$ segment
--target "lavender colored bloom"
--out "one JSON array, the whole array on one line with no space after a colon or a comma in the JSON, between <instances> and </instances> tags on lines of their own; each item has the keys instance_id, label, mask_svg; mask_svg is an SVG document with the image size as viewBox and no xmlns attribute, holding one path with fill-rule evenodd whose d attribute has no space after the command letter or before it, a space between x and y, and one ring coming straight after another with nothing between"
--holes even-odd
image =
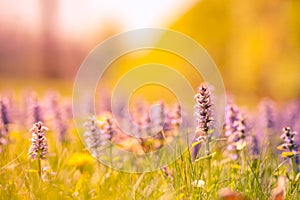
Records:
<instances>
[{"instance_id":1,"label":"lavender colored bloom","mask_svg":"<svg viewBox=\"0 0 300 200\"><path fill-rule=\"evenodd\" d=\"M88 121L84 123L85 130L84 135L85 142L88 148L94 156L99 156L101 152L102 149L106 148L108 144L112 141L113 137L116 132L113 121L112 119L108 117L104 117L100 120L97 120L96 117L91 117Z\"/></svg>"},{"instance_id":2,"label":"lavender colored bloom","mask_svg":"<svg viewBox=\"0 0 300 200\"><path fill-rule=\"evenodd\" d=\"M209 154L209 145L211 134L208 132L212 130L213 126L212 125L213 120L212 111L212 105L213 105L210 92L208 87L206 84L202 84L198 89L198 90L195 96L196 101L195 110L195 114L197 126L196 129L196 133L198 136L197 140L196 138L196 142L198 141L205 142L207 147L206 154ZM195 145L192 154L193 152L193 158L197 157L200 146L200 142L199 144Z\"/></svg>"},{"instance_id":3,"label":"lavender colored bloom","mask_svg":"<svg viewBox=\"0 0 300 200\"><path fill-rule=\"evenodd\" d=\"M265 98L260 102L259 109L260 122L262 122L263 128L262 126L263 130L265 128L271 129L275 128L275 121L276 116L275 111L275 104L272 100Z\"/></svg>"},{"instance_id":4,"label":"lavender colored bloom","mask_svg":"<svg viewBox=\"0 0 300 200\"><path fill-rule=\"evenodd\" d=\"M246 128L247 130L246 123L246 119L244 114L240 112L237 106L233 104L229 104L226 108L225 121L225 127L224 125L225 131L225 135L227 138L228 145L227 148L230 151L242 150L246 145ZM237 158L237 155L233 154L232 155L233 158Z\"/></svg>"},{"instance_id":5,"label":"lavender colored bloom","mask_svg":"<svg viewBox=\"0 0 300 200\"><path fill-rule=\"evenodd\" d=\"M160 132L163 127L165 123L166 111L166 107L164 103L162 102L160 102L152 106L151 110L150 110L152 118L151 124L152 130L154 133Z\"/></svg>"},{"instance_id":6,"label":"lavender colored bloom","mask_svg":"<svg viewBox=\"0 0 300 200\"><path fill-rule=\"evenodd\" d=\"M168 166L162 166L161 169L161 171L165 178L172 180L174 179L173 172Z\"/></svg>"},{"instance_id":7,"label":"lavender colored bloom","mask_svg":"<svg viewBox=\"0 0 300 200\"><path fill-rule=\"evenodd\" d=\"M182 123L181 114L181 106L178 104L177 103L174 107L174 109L167 113L166 117L166 121L164 125L164 130L165 132L170 131L178 131L178 129L181 123ZM172 133L175 134L177 133Z\"/></svg>"},{"instance_id":8,"label":"lavender colored bloom","mask_svg":"<svg viewBox=\"0 0 300 200\"><path fill-rule=\"evenodd\" d=\"M153 139L155 139L157 144L156 144L154 148L158 149L163 146L165 138L165 136L163 132L163 128L165 123L166 115L166 107L164 103L162 102L160 102L152 106L151 110L150 110L152 119L151 124L151 134L154 134Z\"/></svg>"},{"instance_id":9,"label":"lavender colored bloom","mask_svg":"<svg viewBox=\"0 0 300 200\"><path fill-rule=\"evenodd\" d=\"M29 120L29 124L40 122L43 122L44 120L42 115L43 115L41 106L36 93L32 92L33 93L27 94L28 96L26 98L27 116L25 117Z\"/></svg>"},{"instance_id":10,"label":"lavender colored bloom","mask_svg":"<svg viewBox=\"0 0 300 200\"><path fill-rule=\"evenodd\" d=\"M3 123L2 122L1 120L0 123L0 153L2 150L2 146L8 144L8 137L7 139L8 133L4 127Z\"/></svg>"},{"instance_id":11,"label":"lavender colored bloom","mask_svg":"<svg viewBox=\"0 0 300 200\"><path fill-rule=\"evenodd\" d=\"M280 138L283 139L284 143L279 146L278 147L279 150L284 151L282 155L284 157L296 156L295 157L294 164L294 168L295 172L300 172L300 168L298 167L299 163L299 155L298 155L300 151L299 150L300 145L295 141L295 137L297 134L297 132L293 131L292 131L290 127L284 127L282 131L284 131L283 132ZM283 154L286 152L290 153L292 154Z\"/></svg>"},{"instance_id":12,"label":"lavender colored bloom","mask_svg":"<svg viewBox=\"0 0 300 200\"><path fill-rule=\"evenodd\" d=\"M295 130L295 129L300 127L299 126L297 123L299 122L300 114L300 102L296 100L292 100L287 106L287 114L286 112L287 117L286 126L288 126Z\"/></svg>"},{"instance_id":13,"label":"lavender colored bloom","mask_svg":"<svg viewBox=\"0 0 300 200\"><path fill-rule=\"evenodd\" d=\"M280 138L283 139L284 143L278 147L280 148L278 149L286 150L290 152L297 152L298 146L295 141L295 136L297 133L293 131L292 131L290 127L286 127L282 130L283 132Z\"/></svg>"},{"instance_id":14,"label":"lavender colored bloom","mask_svg":"<svg viewBox=\"0 0 300 200\"><path fill-rule=\"evenodd\" d=\"M109 139L107 140L111 141L115 133L115 131L114 124L112 119L107 117L103 123L102 134L105 135L106 139Z\"/></svg>"},{"instance_id":15,"label":"lavender colored bloom","mask_svg":"<svg viewBox=\"0 0 300 200\"><path fill-rule=\"evenodd\" d=\"M85 130L84 134L85 142L87 146L87 147L91 152L93 155L97 155L98 149L98 148L102 146L101 133L99 126L100 126L100 122L94 117L91 117L88 121L84 123Z\"/></svg>"},{"instance_id":16,"label":"lavender colored bloom","mask_svg":"<svg viewBox=\"0 0 300 200\"><path fill-rule=\"evenodd\" d=\"M8 131L8 125L10 122L9 118L8 117L8 108L6 102L5 104L5 100L2 99L0 102L0 108L1 114L0 112L2 122L6 130L7 133Z\"/></svg>"},{"instance_id":17,"label":"lavender colored bloom","mask_svg":"<svg viewBox=\"0 0 300 200\"><path fill-rule=\"evenodd\" d=\"M8 113L7 104L1 98L0 105L0 153L2 150L2 146L7 144L8 142L8 131L9 133L8 126L9 122L10 122L8 118Z\"/></svg>"},{"instance_id":18,"label":"lavender colored bloom","mask_svg":"<svg viewBox=\"0 0 300 200\"><path fill-rule=\"evenodd\" d=\"M52 119L56 130L58 134L58 137L59 141L65 141L65 139L67 132L67 121L66 119L67 117L63 115L63 109L60 103L60 96L57 92L53 91L49 91L46 96L46 105L48 105L48 111L51 117L52 114Z\"/></svg>"},{"instance_id":19,"label":"lavender colored bloom","mask_svg":"<svg viewBox=\"0 0 300 200\"><path fill-rule=\"evenodd\" d=\"M197 123L196 132L200 132L199 131L206 133L212 128L212 123L213 119L212 112L212 103L211 96L210 92L208 88L205 84L202 84L198 89L197 93L195 96L196 101L195 110L196 121Z\"/></svg>"},{"instance_id":20,"label":"lavender colored bloom","mask_svg":"<svg viewBox=\"0 0 300 200\"><path fill-rule=\"evenodd\" d=\"M36 122L38 123L34 123L33 127L30 130L31 134L32 132L32 137L31 139L32 143L28 151L29 159L35 159L37 158L42 159L46 159L46 155L48 154L48 146L47 139L45 136L45 131L49 130L48 129L47 127L43 126L43 123L41 122Z\"/></svg>"}]
</instances>

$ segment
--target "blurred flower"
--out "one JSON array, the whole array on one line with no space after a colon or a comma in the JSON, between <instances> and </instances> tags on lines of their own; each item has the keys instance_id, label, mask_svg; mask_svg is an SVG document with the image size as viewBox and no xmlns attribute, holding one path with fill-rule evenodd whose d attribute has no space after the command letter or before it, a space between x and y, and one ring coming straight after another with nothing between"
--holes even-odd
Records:
<instances>
[{"instance_id":1,"label":"blurred flower","mask_svg":"<svg viewBox=\"0 0 300 200\"><path fill-rule=\"evenodd\" d=\"M100 119L96 119L96 117L91 117L88 121L84 123L85 130L84 134L85 142L87 146L87 147L91 152L93 156L99 156L102 149L108 147L116 131L114 126L113 121L110 117L101 117Z\"/></svg>"},{"instance_id":2,"label":"blurred flower","mask_svg":"<svg viewBox=\"0 0 300 200\"><path fill-rule=\"evenodd\" d=\"M0 114L2 122L4 126L6 132L8 132L8 125L10 122L10 120L8 116L9 115L8 110L8 101L7 103L8 99L4 97L0 100Z\"/></svg>"},{"instance_id":3,"label":"blurred flower","mask_svg":"<svg viewBox=\"0 0 300 200\"><path fill-rule=\"evenodd\" d=\"M48 129L47 127L43 126L43 123L41 122L36 122L38 123L34 123L33 127L30 130L31 134L32 132L32 137L31 139L32 143L28 151L29 159L37 159L35 158L42 159L46 159L46 155L48 154L48 148L47 139L45 136L45 131L49 130Z\"/></svg>"},{"instance_id":4,"label":"blurred flower","mask_svg":"<svg viewBox=\"0 0 300 200\"><path fill-rule=\"evenodd\" d=\"M180 104L176 104L173 109L169 112L167 113L164 127L164 131L165 131L167 135L168 130L169 131L174 132L171 134L176 135L177 133L179 128L181 123L182 123L181 112L181 108Z\"/></svg>"},{"instance_id":5,"label":"blurred flower","mask_svg":"<svg viewBox=\"0 0 300 200\"><path fill-rule=\"evenodd\" d=\"M164 166L160 168L162 169L161 170L164 176L169 179L172 180L173 180L173 173L175 173L171 170L170 169L168 166Z\"/></svg>"},{"instance_id":6,"label":"blurred flower","mask_svg":"<svg viewBox=\"0 0 300 200\"><path fill-rule=\"evenodd\" d=\"M44 166L46 167L42 167L42 180L45 182L52 180L56 174L56 172L53 172L50 166Z\"/></svg>"},{"instance_id":7,"label":"blurred flower","mask_svg":"<svg viewBox=\"0 0 300 200\"><path fill-rule=\"evenodd\" d=\"M265 98L260 102L259 107L259 117L261 119L257 122L262 124L261 125L262 130L259 131L264 131L265 128L272 129L275 127L276 121L275 104L271 99Z\"/></svg>"},{"instance_id":8,"label":"blurred flower","mask_svg":"<svg viewBox=\"0 0 300 200\"><path fill-rule=\"evenodd\" d=\"M38 122L43 122L44 120L41 106L39 100L38 102L38 97L36 93L32 92L30 93L25 94L26 96L26 97L27 115L28 116L26 116L29 121L30 124Z\"/></svg>"},{"instance_id":9,"label":"blurred flower","mask_svg":"<svg viewBox=\"0 0 300 200\"><path fill-rule=\"evenodd\" d=\"M8 144L8 123L9 125L8 112L7 105L4 98L3 97L0 101L0 153L2 150L2 146Z\"/></svg>"},{"instance_id":10,"label":"blurred flower","mask_svg":"<svg viewBox=\"0 0 300 200\"><path fill-rule=\"evenodd\" d=\"M200 188L204 188L205 184L205 181L201 180L196 180L192 182L192 186Z\"/></svg>"},{"instance_id":11,"label":"blurred flower","mask_svg":"<svg viewBox=\"0 0 300 200\"><path fill-rule=\"evenodd\" d=\"M286 151L293 153L296 153L298 148L298 146L295 141L295 138L296 132L292 131L290 127L286 127L282 130L283 132L280 138L283 139L284 143L279 146L278 147L279 150Z\"/></svg>"},{"instance_id":12,"label":"blurred flower","mask_svg":"<svg viewBox=\"0 0 300 200\"><path fill-rule=\"evenodd\" d=\"M61 102L61 98L60 94L56 91L52 91L52 90L47 92L44 98L45 98L45 105L43 105L47 108L48 114L53 122L53 124L55 128L55 130L58 134L58 140L62 142L66 140L67 128L68 130L67 122L68 118L65 114L64 116L63 108L60 102Z\"/></svg>"},{"instance_id":13,"label":"blurred flower","mask_svg":"<svg viewBox=\"0 0 300 200\"><path fill-rule=\"evenodd\" d=\"M91 154L83 153L75 153L73 154L72 154L68 161L68 165L73 166L75 166L77 168L82 168L89 165L93 165L94 163L94 159L89 155Z\"/></svg>"},{"instance_id":14,"label":"blurred flower","mask_svg":"<svg viewBox=\"0 0 300 200\"><path fill-rule=\"evenodd\" d=\"M232 103L231 103L226 107L225 120L225 127L224 125L225 131L225 135L227 139L228 144L227 149L232 152L237 150L238 151L243 149L246 145L246 128L245 115L239 111L238 107ZM231 156L232 158L237 159L237 155L233 153Z\"/></svg>"},{"instance_id":15,"label":"blurred flower","mask_svg":"<svg viewBox=\"0 0 300 200\"><path fill-rule=\"evenodd\" d=\"M151 135L153 135L153 137L149 138L149 142L151 141L153 148L154 149L160 149L166 142L166 138L164 130L164 128L166 117L166 107L163 101L161 101L152 106L152 109L150 110L152 118L151 123Z\"/></svg>"}]
</instances>

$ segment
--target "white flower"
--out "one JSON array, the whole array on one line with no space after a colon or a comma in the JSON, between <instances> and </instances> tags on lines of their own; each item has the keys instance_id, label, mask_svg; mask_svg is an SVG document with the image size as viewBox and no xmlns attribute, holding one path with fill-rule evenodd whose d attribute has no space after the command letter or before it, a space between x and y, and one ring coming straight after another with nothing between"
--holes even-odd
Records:
<instances>
[{"instance_id":1,"label":"white flower","mask_svg":"<svg viewBox=\"0 0 300 200\"><path fill-rule=\"evenodd\" d=\"M205 184L206 183L202 180L196 180L192 182L192 184L194 187L203 188L204 188Z\"/></svg>"}]
</instances>

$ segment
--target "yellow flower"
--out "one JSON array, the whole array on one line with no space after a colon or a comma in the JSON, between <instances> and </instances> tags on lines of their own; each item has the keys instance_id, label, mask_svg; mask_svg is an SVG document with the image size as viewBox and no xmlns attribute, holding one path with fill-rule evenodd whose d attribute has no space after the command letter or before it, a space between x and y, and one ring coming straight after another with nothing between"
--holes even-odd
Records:
<instances>
[{"instance_id":1,"label":"yellow flower","mask_svg":"<svg viewBox=\"0 0 300 200\"><path fill-rule=\"evenodd\" d=\"M76 153L72 154L68 161L68 165L74 166L78 168L84 167L85 166L94 164L94 159L89 154L85 153Z\"/></svg>"}]
</instances>

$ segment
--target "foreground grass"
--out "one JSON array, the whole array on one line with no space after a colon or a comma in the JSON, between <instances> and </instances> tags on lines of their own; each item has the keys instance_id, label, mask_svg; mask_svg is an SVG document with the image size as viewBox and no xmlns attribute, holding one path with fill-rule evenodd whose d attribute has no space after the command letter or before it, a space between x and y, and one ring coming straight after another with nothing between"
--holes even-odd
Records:
<instances>
[{"instance_id":1,"label":"foreground grass","mask_svg":"<svg viewBox=\"0 0 300 200\"><path fill-rule=\"evenodd\" d=\"M49 149L50 155L47 161L43 161L43 164L52 167L44 181L38 176L37 169L37 162L28 160L27 152L30 145L28 130L20 132L12 132L10 135L10 143L6 146L1 155L0 164L0 199L218 199L218 193L221 188L230 188L243 194L250 199L269 199L271 191L276 186L279 176L287 177L291 179L287 184L286 199L300 199L300 182L292 179L288 162L281 164L278 156L266 147L259 156L255 158L252 157L245 151L245 166L243 167L240 160L234 161L226 157L222 152L222 147L215 147L216 153L212 160L211 180L207 184L207 164L206 159L201 159L196 162L192 161L189 150L179 156L177 160L167 167L167 171L159 170L155 172L139 174L129 173L117 171L104 166L89 156L76 133L69 133L68 141L61 143L56 140L55 133L51 132L47 133L49 141ZM202 180L206 183L197 187L193 182L196 180Z\"/></svg>"}]
</instances>

